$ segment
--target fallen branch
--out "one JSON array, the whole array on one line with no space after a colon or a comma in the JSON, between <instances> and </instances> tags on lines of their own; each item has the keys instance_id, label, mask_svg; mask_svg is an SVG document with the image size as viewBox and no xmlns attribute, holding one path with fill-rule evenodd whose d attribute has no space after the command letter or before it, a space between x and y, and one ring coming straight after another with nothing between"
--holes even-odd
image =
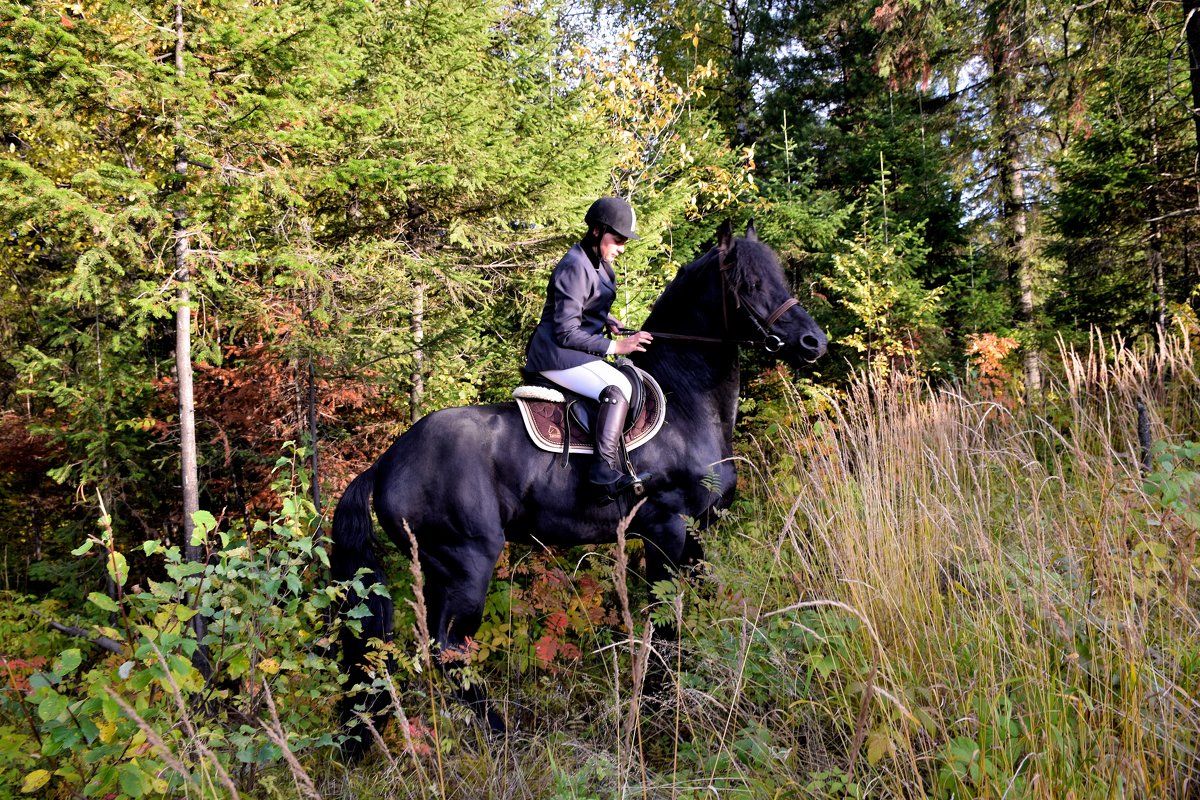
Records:
<instances>
[{"instance_id":1,"label":"fallen branch","mask_svg":"<svg viewBox=\"0 0 1200 800\"><path fill-rule=\"evenodd\" d=\"M34 609L33 614L46 622L51 628L68 635L84 639L97 646L114 653L122 653L126 650L121 643L109 637L100 634L96 634L76 626L69 626L47 618Z\"/></svg>"}]
</instances>

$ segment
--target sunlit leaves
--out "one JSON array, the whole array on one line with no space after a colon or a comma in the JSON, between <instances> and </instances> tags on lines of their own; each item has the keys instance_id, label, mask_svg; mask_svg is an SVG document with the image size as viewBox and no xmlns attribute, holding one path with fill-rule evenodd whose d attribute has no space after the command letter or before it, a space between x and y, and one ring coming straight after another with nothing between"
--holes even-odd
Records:
<instances>
[{"instance_id":1,"label":"sunlit leaves","mask_svg":"<svg viewBox=\"0 0 1200 800\"><path fill-rule=\"evenodd\" d=\"M924 258L927 250L918 232L898 231L885 238L865 226L854 240L845 242L846 253L834 255L834 272L828 280L846 310L852 314L855 326L852 332L840 338L841 343L861 353L871 368L886 373L897 363L909 363L921 353L923 341L937 329L940 289L926 290L914 276L915 268Z\"/></svg>"},{"instance_id":2,"label":"sunlit leaves","mask_svg":"<svg viewBox=\"0 0 1200 800\"><path fill-rule=\"evenodd\" d=\"M696 63L680 83L670 78L654 57L646 58L638 53L636 43L637 29L627 28L610 49L592 50L580 46L577 50L579 77L590 90L592 113L604 123L617 156L612 178L614 191L631 198L652 200L662 194L684 191L685 212L695 215L725 208L753 190L753 151L736 152L713 133L709 116L696 108L696 100L704 95L704 86L718 75L713 62Z\"/></svg>"}]
</instances>

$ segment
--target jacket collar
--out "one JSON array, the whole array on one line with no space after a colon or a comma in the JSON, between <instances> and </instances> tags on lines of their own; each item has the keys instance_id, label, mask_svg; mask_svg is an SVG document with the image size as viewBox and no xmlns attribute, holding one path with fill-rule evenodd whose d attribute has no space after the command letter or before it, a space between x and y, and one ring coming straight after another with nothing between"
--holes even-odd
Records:
<instances>
[{"instance_id":1,"label":"jacket collar","mask_svg":"<svg viewBox=\"0 0 1200 800\"><path fill-rule=\"evenodd\" d=\"M608 280L615 285L615 272L611 263L607 262L601 261L598 253L585 246L582 241L576 245L586 256L592 267L600 271L602 265L604 274L607 275Z\"/></svg>"}]
</instances>

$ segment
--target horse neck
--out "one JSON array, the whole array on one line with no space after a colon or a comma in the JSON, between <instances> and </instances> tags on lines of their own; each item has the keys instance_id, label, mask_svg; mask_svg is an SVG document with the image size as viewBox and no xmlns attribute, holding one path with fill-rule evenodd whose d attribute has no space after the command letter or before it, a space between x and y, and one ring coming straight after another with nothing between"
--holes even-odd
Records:
<instances>
[{"instance_id":1,"label":"horse neck","mask_svg":"<svg viewBox=\"0 0 1200 800\"><path fill-rule=\"evenodd\" d=\"M646 353L638 355L637 363L655 377L669 398L669 405L699 424L708 424L719 429L725 438L732 438L740 388L740 375L737 344L660 337L651 343ZM705 272L691 277L690 286L672 285L662 294L643 326L644 330L684 337L727 338L725 314L720 302L722 291L716 265L711 263ZM708 277L707 283L701 280L702 275Z\"/></svg>"},{"instance_id":2,"label":"horse neck","mask_svg":"<svg viewBox=\"0 0 1200 800\"><path fill-rule=\"evenodd\" d=\"M706 426L726 440L732 439L740 391L740 375L736 345L720 345L665 340L655 339L648 351L637 358L636 363L655 377L668 399L668 413L677 412L681 417L699 426Z\"/></svg>"}]
</instances>

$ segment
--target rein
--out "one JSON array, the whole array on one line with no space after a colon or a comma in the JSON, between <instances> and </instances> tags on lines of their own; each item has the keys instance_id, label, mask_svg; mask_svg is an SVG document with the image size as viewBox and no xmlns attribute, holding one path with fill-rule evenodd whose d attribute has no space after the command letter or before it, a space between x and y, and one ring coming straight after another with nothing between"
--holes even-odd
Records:
<instances>
[{"instance_id":1,"label":"rein","mask_svg":"<svg viewBox=\"0 0 1200 800\"><path fill-rule=\"evenodd\" d=\"M744 308L755 327L763 337L761 342L747 340L645 331L654 337L672 340L690 341L713 344L732 344L761 345L769 353L776 353L786 344L779 336L770 332L771 327L790 309L800 303L793 297L789 297L764 319L746 302L738 292L734 291L733 295L738 308ZM729 294L726 276L729 268L725 252L720 252L719 265L722 289L722 308L725 330L729 329L727 299Z\"/></svg>"}]
</instances>

